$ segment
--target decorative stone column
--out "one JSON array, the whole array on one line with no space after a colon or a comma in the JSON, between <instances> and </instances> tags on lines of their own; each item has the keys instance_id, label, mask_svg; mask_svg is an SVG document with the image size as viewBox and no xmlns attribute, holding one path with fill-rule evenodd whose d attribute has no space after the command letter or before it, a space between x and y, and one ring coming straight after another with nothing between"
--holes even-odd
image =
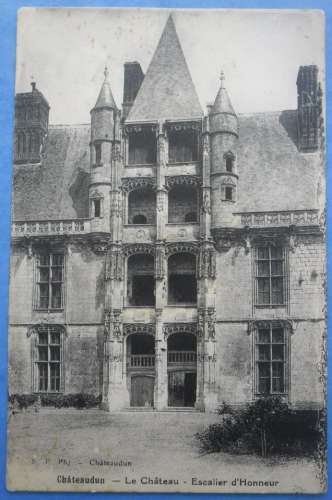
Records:
<instances>
[{"instance_id":1,"label":"decorative stone column","mask_svg":"<svg viewBox=\"0 0 332 500\"><path fill-rule=\"evenodd\" d=\"M123 300L123 281L124 271L123 267L124 263L122 248L121 244L117 243L110 243L108 252L106 256L105 269L105 328L104 351L103 384L103 397L102 406L109 411L116 411L129 405L129 397L126 385L126 372L124 368L125 359L124 354L124 346L121 317Z\"/></svg>"},{"instance_id":2,"label":"decorative stone column","mask_svg":"<svg viewBox=\"0 0 332 500\"><path fill-rule=\"evenodd\" d=\"M202 411L214 411L217 406L216 373L216 352L215 329L215 309L211 307L212 308L199 309L198 314L198 323L197 327L198 341L198 345L197 350L198 354L197 377L198 381L197 388L197 394L196 407Z\"/></svg>"},{"instance_id":3,"label":"decorative stone column","mask_svg":"<svg viewBox=\"0 0 332 500\"><path fill-rule=\"evenodd\" d=\"M168 390L167 369L167 343L163 332L162 309L156 309L156 319L155 342L155 396L154 405L157 410L161 410L167 407Z\"/></svg>"},{"instance_id":4,"label":"decorative stone column","mask_svg":"<svg viewBox=\"0 0 332 500\"><path fill-rule=\"evenodd\" d=\"M120 318L121 310L113 309L107 313L105 320L105 352L104 361L106 366L104 366L104 373L107 378L104 384L102 407L110 411L118 411L129 406L129 396L126 384L126 375L124 367L125 360L124 345L122 330L122 324Z\"/></svg>"},{"instance_id":5,"label":"decorative stone column","mask_svg":"<svg viewBox=\"0 0 332 500\"><path fill-rule=\"evenodd\" d=\"M199 285L198 308L198 322L197 327L199 343L198 352L198 392L197 405L199 409L212 411L216 409L217 403L216 372L216 360L215 323L215 293L214 288L216 273L216 252L213 244L211 240L206 239L201 241L198 260L197 275Z\"/></svg>"},{"instance_id":6,"label":"decorative stone column","mask_svg":"<svg viewBox=\"0 0 332 500\"><path fill-rule=\"evenodd\" d=\"M211 221L211 197L210 168L210 139L208 127L208 121L207 116L204 121L203 133L202 138L203 145L202 150L202 183L201 200L200 229L200 235L203 240L208 239L210 235Z\"/></svg>"}]
</instances>

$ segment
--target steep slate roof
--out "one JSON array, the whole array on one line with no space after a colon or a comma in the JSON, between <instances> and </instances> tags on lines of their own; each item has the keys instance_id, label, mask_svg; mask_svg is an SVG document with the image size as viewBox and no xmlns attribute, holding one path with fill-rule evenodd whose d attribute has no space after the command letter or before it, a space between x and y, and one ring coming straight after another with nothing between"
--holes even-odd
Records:
<instances>
[{"instance_id":1,"label":"steep slate roof","mask_svg":"<svg viewBox=\"0 0 332 500\"><path fill-rule=\"evenodd\" d=\"M319 208L318 195L318 186L323 173L319 153L299 153L297 146L297 111L281 111L283 112L258 113L247 115L238 115L239 123L238 172L239 176L238 187L238 202L233 211L274 211Z\"/></svg>"},{"instance_id":2,"label":"steep slate roof","mask_svg":"<svg viewBox=\"0 0 332 500\"><path fill-rule=\"evenodd\" d=\"M236 115L236 114L231 103L228 93L224 85L223 80L223 76L221 79L221 85L216 97L215 101L211 110L211 113L220 113L222 112L231 114Z\"/></svg>"},{"instance_id":3,"label":"steep slate roof","mask_svg":"<svg viewBox=\"0 0 332 500\"><path fill-rule=\"evenodd\" d=\"M239 178L238 187L238 201L234 206L234 212L251 211L293 210L318 208L319 182L323 174L318 153L299 153L296 146L297 128L297 111L284 111L271 113L259 113L247 115L238 115L239 123L239 140L237 156ZM90 125L68 126L50 126L46 149L46 156L41 165L20 165L14 167L14 185L13 220L35 220L83 218L88 216L89 153Z\"/></svg>"},{"instance_id":4,"label":"steep slate roof","mask_svg":"<svg viewBox=\"0 0 332 500\"><path fill-rule=\"evenodd\" d=\"M104 72L105 78L98 97L95 105L93 109L96 109L108 107L110 108L117 109L113 95L111 90L111 86L109 80L109 73L107 67L105 67L105 71Z\"/></svg>"},{"instance_id":5,"label":"steep slate roof","mask_svg":"<svg viewBox=\"0 0 332 500\"><path fill-rule=\"evenodd\" d=\"M27 165L14 165L14 172L13 185L14 191L12 211L14 220L49 220L79 218L84 218L89 216L88 203L89 166L90 158L89 150L90 132L90 125L67 126L59 125L49 127L45 156L41 164Z\"/></svg>"},{"instance_id":6,"label":"steep slate roof","mask_svg":"<svg viewBox=\"0 0 332 500\"><path fill-rule=\"evenodd\" d=\"M203 112L190 75L189 71L177 34L172 16L170 15L162 34L158 45L136 98L127 118L126 122L135 121L145 121L163 119L188 119L202 116Z\"/></svg>"}]
</instances>

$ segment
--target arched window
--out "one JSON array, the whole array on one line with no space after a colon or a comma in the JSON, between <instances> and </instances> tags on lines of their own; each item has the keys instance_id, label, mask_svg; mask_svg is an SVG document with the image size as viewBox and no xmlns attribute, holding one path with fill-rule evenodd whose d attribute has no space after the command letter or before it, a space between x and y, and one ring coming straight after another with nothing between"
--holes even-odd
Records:
<instances>
[{"instance_id":1,"label":"arched window","mask_svg":"<svg viewBox=\"0 0 332 500\"><path fill-rule=\"evenodd\" d=\"M192 254L184 252L171 255L168 260L168 305L184 304L189 305L197 303L197 289L196 266L196 256Z\"/></svg>"},{"instance_id":2,"label":"arched window","mask_svg":"<svg viewBox=\"0 0 332 500\"><path fill-rule=\"evenodd\" d=\"M145 215L140 214L133 216L132 223L135 224L147 224L147 219Z\"/></svg>"},{"instance_id":3,"label":"arched window","mask_svg":"<svg viewBox=\"0 0 332 500\"><path fill-rule=\"evenodd\" d=\"M128 224L155 224L156 212L156 197L155 192L150 186L138 188L132 191L128 195Z\"/></svg>"},{"instance_id":4,"label":"arched window","mask_svg":"<svg viewBox=\"0 0 332 500\"><path fill-rule=\"evenodd\" d=\"M184 184L175 184L170 190L168 196L168 222L172 223L195 222L197 219L198 201L197 190L195 186ZM192 220L186 220L189 215Z\"/></svg>"}]
</instances>

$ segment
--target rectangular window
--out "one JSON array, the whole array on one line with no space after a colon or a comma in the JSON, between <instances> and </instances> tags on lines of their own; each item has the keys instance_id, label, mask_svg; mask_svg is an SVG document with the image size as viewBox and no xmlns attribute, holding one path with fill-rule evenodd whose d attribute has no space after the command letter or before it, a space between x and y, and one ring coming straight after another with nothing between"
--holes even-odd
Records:
<instances>
[{"instance_id":1,"label":"rectangular window","mask_svg":"<svg viewBox=\"0 0 332 500\"><path fill-rule=\"evenodd\" d=\"M144 130L136 133L131 133L129 136L129 153L128 164L133 165L148 164L152 164L156 163L157 159L157 145L156 134L153 132L148 130Z\"/></svg>"},{"instance_id":2,"label":"rectangular window","mask_svg":"<svg viewBox=\"0 0 332 500\"><path fill-rule=\"evenodd\" d=\"M36 309L63 309L63 295L64 273L64 256L60 253L47 253L38 255L37 266L37 292Z\"/></svg>"},{"instance_id":3,"label":"rectangular window","mask_svg":"<svg viewBox=\"0 0 332 500\"><path fill-rule=\"evenodd\" d=\"M35 358L36 372L35 383L37 392L61 392L61 380L62 344L61 332L58 327L51 326L49 327L42 327L38 329L36 344L36 354Z\"/></svg>"},{"instance_id":4,"label":"rectangular window","mask_svg":"<svg viewBox=\"0 0 332 500\"><path fill-rule=\"evenodd\" d=\"M226 186L225 189L225 200L228 201L232 201L233 199L233 188L228 186Z\"/></svg>"},{"instance_id":5,"label":"rectangular window","mask_svg":"<svg viewBox=\"0 0 332 500\"><path fill-rule=\"evenodd\" d=\"M102 155L102 147L101 143L96 143L95 146L95 162L96 164L100 164L101 163Z\"/></svg>"},{"instance_id":6,"label":"rectangular window","mask_svg":"<svg viewBox=\"0 0 332 500\"><path fill-rule=\"evenodd\" d=\"M268 328L259 328L256 333L255 353L256 371L256 392L260 395L282 394L286 392L286 370L287 354L286 331L281 327L275 327L271 324Z\"/></svg>"},{"instance_id":7,"label":"rectangular window","mask_svg":"<svg viewBox=\"0 0 332 500\"><path fill-rule=\"evenodd\" d=\"M198 157L198 147L197 132L194 130L183 130L181 131L171 131L169 134L169 163L181 163L186 162L197 161Z\"/></svg>"},{"instance_id":8,"label":"rectangular window","mask_svg":"<svg viewBox=\"0 0 332 500\"><path fill-rule=\"evenodd\" d=\"M283 248L270 245L269 246L259 247L256 250L256 305L276 306L285 305L285 253Z\"/></svg>"},{"instance_id":9,"label":"rectangular window","mask_svg":"<svg viewBox=\"0 0 332 500\"><path fill-rule=\"evenodd\" d=\"M100 218L101 216L101 201L100 199L96 199L94 200L93 201L93 207L94 217L96 218Z\"/></svg>"}]
</instances>

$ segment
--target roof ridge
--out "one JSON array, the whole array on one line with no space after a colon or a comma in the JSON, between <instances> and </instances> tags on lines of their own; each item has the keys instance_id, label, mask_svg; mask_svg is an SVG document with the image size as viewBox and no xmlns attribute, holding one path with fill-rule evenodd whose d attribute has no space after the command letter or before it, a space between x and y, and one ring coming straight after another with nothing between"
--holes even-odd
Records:
<instances>
[{"instance_id":1,"label":"roof ridge","mask_svg":"<svg viewBox=\"0 0 332 500\"><path fill-rule=\"evenodd\" d=\"M245 116L262 115L277 115L283 112L295 112L298 110L294 109L282 109L280 110L261 111L250 112L242 113L241 112L237 113L237 116L241 117Z\"/></svg>"}]
</instances>

